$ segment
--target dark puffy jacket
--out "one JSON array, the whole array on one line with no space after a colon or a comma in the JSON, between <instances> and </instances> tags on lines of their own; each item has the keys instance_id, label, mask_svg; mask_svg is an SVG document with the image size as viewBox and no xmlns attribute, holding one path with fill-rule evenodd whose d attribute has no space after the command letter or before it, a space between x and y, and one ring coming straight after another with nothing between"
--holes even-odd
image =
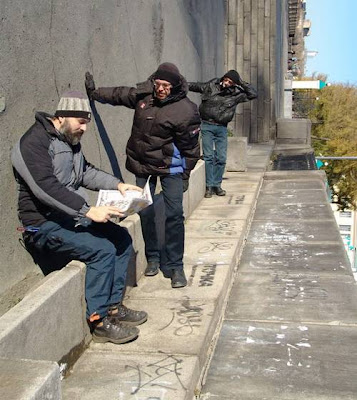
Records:
<instances>
[{"instance_id":1,"label":"dark puffy jacket","mask_svg":"<svg viewBox=\"0 0 357 400\"><path fill-rule=\"evenodd\" d=\"M257 93L251 84L242 81L241 85L227 88L222 88L220 84L222 79L215 78L205 83L193 82L189 83L189 90L195 92L201 93L201 99L202 101L199 110L202 120L219 124L225 126L233 119L236 107L238 104L257 98Z\"/></svg>"},{"instance_id":2,"label":"dark puffy jacket","mask_svg":"<svg viewBox=\"0 0 357 400\"><path fill-rule=\"evenodd\" d=\"M200 117L196 105L186 97L188 89L186 80L181 75L181 83L166 100L161 101L154 97L153 77L135 87L124 87L98 88L91 94L91 98L102 103L108 103L112 105L122 105L135 110L131 135L128 141L126 151L127 156L126 168L136 176L145 177L149 175L161 175L183 173L183 179L188 179L190 172L196 164L200 156L199 145Z\"/></svg>"}]
</instances>

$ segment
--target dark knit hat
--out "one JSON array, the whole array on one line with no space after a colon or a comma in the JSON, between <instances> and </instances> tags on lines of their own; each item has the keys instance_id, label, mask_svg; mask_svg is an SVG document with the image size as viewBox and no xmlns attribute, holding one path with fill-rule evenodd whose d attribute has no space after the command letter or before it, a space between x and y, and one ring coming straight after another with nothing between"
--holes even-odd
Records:
<instances>
[{"instance_id":1,"label":"dark knit hat","mask_svg":"<svg viewBox=\"0 0 357 400\"><path fill-rule=\"evenodd\" d=\"M239 85L241 83L241 79L240 76L236 70L229 70L222 78L222 79L227 78L231 79L235 84Z\"/></svg>"},{"instance_id":2,"label":"dark knit hat","mask_svg":"<svg viewBox=\"0 0 357 400\"><path fill-rule=\"evenodd\" d=\"M55 115L57 117L69 117L84 118L90 120L91 118L91 111L88 99L86 95L78 91L66 91L61 97L56 110Z\"/></svg>"},{"instance_id":3,"label":"dark knit hat","mask_svg":"<svg viewBox=\"0 0 357 400\"><path fill-rule=\"evenodd\" d=\"M160 64L156 72L154 73L153 78L156 79L164 80L170 82L173 86L173 87L177 86L180 82L181 78L180 73L178 69L174 64L167 62Z\"/></svg>"}]
</instances>

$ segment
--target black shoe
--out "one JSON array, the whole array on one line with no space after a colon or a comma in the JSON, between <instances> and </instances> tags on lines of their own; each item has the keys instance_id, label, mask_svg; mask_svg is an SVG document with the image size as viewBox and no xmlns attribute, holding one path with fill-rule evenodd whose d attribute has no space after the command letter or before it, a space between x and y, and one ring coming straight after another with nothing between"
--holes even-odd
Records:
<instances>
[{"instance_id":1,"label":"black shoe","mask_svg":"<svg viewBox=\"0 0 357 400\"><path fill-rule=\"evenodd\" d=\"M213 188L211 187L206 187L206 189L204 197L207 198L211 198L213 194Z\"/></svg>"},{"instance_id":2,"label":"black shoe","mask_svg":"<svg viewBox=\"0 0 357 400\"><path fill-rule=\"evenodd\" d=\"M154 276L158 274L160 266L160 263L158 262L148 262L144 274L146 276Z\"/></svg>"},{"instance_id":3,"label":"black shoe","mask_svg":"<svg viewBox=\"0 0 357 400\"><path fill-rule=\"evenodd\" d=\"M185 276L185 274L183 270L173 269L172 272L171 280L171 284L172 288L181 288L187 286L187 280Z\"/></svg>"},{"instance_id":4,"label":"black shoe","mask_svg":"<svg viewBox=\"0 0 357 400\"><path fill-rule=\"evenodd\" d=\"M127 325L136 326L142 324L147 321L148 315L145 311L139 311L133 310L128 308L122 304L118 304L118 305L110 307L108 314L110 318L113 322L122 323Z\"/></svg>"},{"instance_id":5,"label":"black shoe","mask_svg":"<svg viewBox=\"0 0 357 400\"><path fill-rule=\"evenodd\" d=\"M138 337L139 333L139 328L133 327L120 323L113 321L111 317L107 316L102 319L103 325L95 327L92 334L93 341L97 343L102 343L111 342L117 344L121 344L126 343Z\"/></svg>"},{"instance_id":6,"label":"black shoe","mask_svg":"<svg viewBox=\"0 0 357 400\"><path fill-rule=\"evenodd\" d=\"M224 196L226 195L226 191L224 190L220 187L214 187L214 191L217 196Z\"/></svg>"}]
</instances>

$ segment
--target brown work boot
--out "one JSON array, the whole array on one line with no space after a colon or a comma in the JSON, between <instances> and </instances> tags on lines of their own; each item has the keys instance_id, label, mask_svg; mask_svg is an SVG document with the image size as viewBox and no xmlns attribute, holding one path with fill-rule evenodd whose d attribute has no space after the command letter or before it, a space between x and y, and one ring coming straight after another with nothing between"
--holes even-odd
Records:
<instances>
[{"instance_id":1,"label":"brown work boot","mask_svg":"<svg viewBox=\"0 0 357 400\"><path fill-rule=\"evenodd\" d=\"M92 338L94 342L98 343L102 343L111 342L117 344L121 344L126 343L133 340L137 338L139 334L139 329L133 326L129 326L122 323L119 323L108 316L105 316L100 322L96 324L92 333Z\"/></svg>"},{"instance_id":2,"label":"brown work boot","mask_svg":"<svg viewBox=\"0 0 357 400\"><path fill-rule=\"evenodd\" d=\"M112 320L128 325L135 326L140 325L147 321L148 315L145 311L139 311L133 310L128 308L122 304L118 304L109 308L108 314Z\"/></svg>"}]
</instances>

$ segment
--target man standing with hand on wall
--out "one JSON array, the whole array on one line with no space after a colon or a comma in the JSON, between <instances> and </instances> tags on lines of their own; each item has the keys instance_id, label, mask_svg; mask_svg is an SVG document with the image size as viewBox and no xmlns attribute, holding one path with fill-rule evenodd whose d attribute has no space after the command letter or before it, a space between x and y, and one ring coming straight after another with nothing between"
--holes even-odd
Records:
<instances>
[{"instance_id":1,"label":"man standing with hand on wall","mask_svg":"<svg viewBox=\"0 0 357 400\"><path fill-rule=\"evenodd\" d=\"M158 273L160 265L165 277L170 278L172 288L180 288L187 285L183 263L184 239L183 192L187 190L190 173L195 166L200 156L198 139L200 130L200 118L196 105L187 98L188 87L185 79L174 64L166 62L160 65L156 71L144 82L134 87L121 86L96 89L91 73L86 73L86 86L88 95L90 99L116 106L124 106L135 110L131 135L128 141L126 151L127 156L126 168L136 176L136 184L142 188L150 175L150 189L153 197L158 178L160 178L165 206L165 237L164 250L165 264L161 258L155 223L155 210L153 205L143 210L140 214L142 230L145 243L145 252L147 261L146 276L153 276Z\"/></svg>"}]
</instances>

